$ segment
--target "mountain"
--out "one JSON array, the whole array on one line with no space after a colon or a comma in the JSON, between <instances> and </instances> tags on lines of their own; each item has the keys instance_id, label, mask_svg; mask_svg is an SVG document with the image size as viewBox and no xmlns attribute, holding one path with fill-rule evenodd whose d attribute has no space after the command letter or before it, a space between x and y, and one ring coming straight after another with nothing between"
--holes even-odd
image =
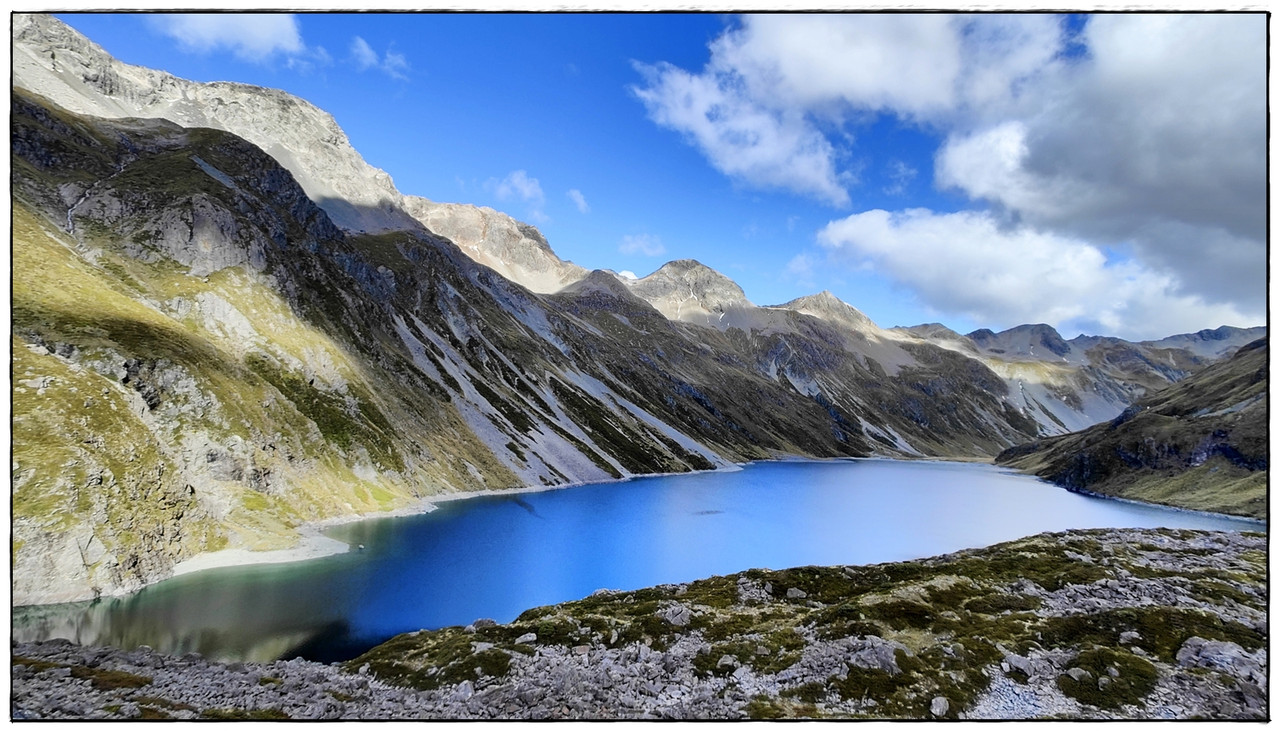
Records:
<instances>
[{"instance_id":1,"label":"mountain","mask_svg":"<svg viewBox=\"0 0 1280 732\"><path fill-rule=\"evenodd\" d=\"M291 94L233 82L200 83L184 80L164 72L125 64L52 16L33 14L13 15L13 75L16 85L35 91L62 108L78 114L110 118L163 118L188 128L210 128L231 132L258 146L289 170L310 199L318 204L336 225L348 230L376 232L401 229L413 222L400 208L401 197L388 174L367 164L329 114Z\"/></svg>"},{"instance_id":2,"label":"mountain","mask_svg":"<svg viewBox=\"0 0 1280 732\"><path fill-rule=\"evenodd\" d=\"M1052 327L1044 324L1022 325L997 333L984 328L963 336L936 324L896 330L975 358L996 372L1005 381L1019 409L1044 427L1044 434L1060 434L1078 430L1115 417L1137 398L1182 379L1266 333L1266 328L1222 328L1197 334L1174 336L1163 340L1134 343L1117 338L1082 335L1067 341Z\"/></svg>"},{"instance_id":3,"label":"mountain","mask_svg":"<svg viewBox=\"0 0 1280 732\"><path fill-rule=\"evenodd\" d=\"M1266 329L1261 327L1247 328L1238 328L1230 326L1222 326L1216 329L1205 329L1192 334L1175 335L1156 341L1143 342L1143 345L1161 348L1189 350L1199 356L1211 359L1220 359L1230 356L1243 345L1266 335Z\"/></svg>"},{"instance_id":4,"label":"mountain","mask_svg":"<svg viewBox=\"0 0 1280 732\"><path fill-rule=\"evenodd\" d=\"M125 64L52 16L31 14L13 15L13 72L16 86L35 91L62 108L78 114L118 119L135 117L165 119L187 128L212 128L232 133L260 147L291 173L306 194L342 230L354 233L380 233L429 227L452 239L477 261L536 292L548 292L548 282L567 284L586 270L558 260L537 231L491 209L459 204L440 204L418 197L401 195L388 174L366 163L331 116L306 101L280 91L236 83L196 83L163 72ZM512 244L533 242L526 252Z\"/></svg>"},{"instance_id":5,"label":"mountain","mask_svg":"<svg viewBox=\"0 0 1280 732\"><path fill-rule=\"evenodd\" d=\"M583 278L587 273L586 269L558 258L538 229L489 208L451 203L436 203L417 196L404 196L405 211L433 232L449 239L473 260L492 269L504 277L536 293L554 293Z\"/></svg>"},{"instance_id":6,"label":"mountain","mask_svg":"<svg viewBox=\"0 0 1280 732\"><path fill-rule=\"evenodd\" d=\"M621 279L639 297L649 303L669 319L716 327L722 324L725 316L736 309L753 308L741 288L728 277L694 260L677 260L665 264L650 275L636 280Z\"/></svg>"},{"instance_id":7,"label":"mountain","mask_svg":"<svg viewBox=\"0 0 1280 732\"><path fill-rule=\"evenodd\" d=\"M1230 359L1211 365L1188 378L1137 401L1115 419L1072 434L1046 439L1006 450L996 458L997 463L1026 470L1070 489L1201 510L1267 518L1268 425L1267 420L1267 340L1263 338L1239 348Z\"/></svg>"},{"instance_id":8,"label":"mountain","mask_svg":"<svg viewBox=\"0 0 1280 732\"><path fill-rule=\"evenodd\" d=\"M129 591L166 576L183 558L225 548L269 549L292 545L306 521L414 508L434 495L606 480L644 474L712 469L781 456L990 457L1013 445L1119 414L1135 395L1201 368L1209 360L1188 350L1116 343L1061 363L997 353L938 331L884 330L828 293L773 307L755 307L732 280L691 259L670 263L638 281L560 261L538 230L493 210L401 195L385 174L365 164L327 114L285 93L237 84L200 84L120 63L51 16L15 15L11 111L13 235L13 601L17 604L79 600ZM1091 359L1127 349L1142 355L1140 368ZM1057 387L1061 405L1042 406ZM1178 368L1155 369L1166 355Z\"/></svg>"}]
</instances>

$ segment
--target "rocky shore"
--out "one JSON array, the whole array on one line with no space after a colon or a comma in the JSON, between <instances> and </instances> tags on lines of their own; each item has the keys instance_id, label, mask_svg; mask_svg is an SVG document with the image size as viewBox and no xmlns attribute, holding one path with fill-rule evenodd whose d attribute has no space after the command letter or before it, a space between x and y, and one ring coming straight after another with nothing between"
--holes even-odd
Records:
<instances>
[{"instance_id":1,"label":"rocky shore","mask_svg":"<svg viewBox=\"0 0 1280 732\"><path fill-rule=\"evenodd\" d=\"M147 649L86 648L63 641L13 645L11 716L15 719L723 719L753 718L1076 719L1268 719L1266 535L1176 530L1094 530L1045 535L924 560L862 567L808 567L777 571L759 570L630 592L600 591L580 601L532 609L508 625L490 621L399 636L343 665L325 665L299 660L264 663L218 663L195 655L171 657Z\"/></svg>"}]
</instances>

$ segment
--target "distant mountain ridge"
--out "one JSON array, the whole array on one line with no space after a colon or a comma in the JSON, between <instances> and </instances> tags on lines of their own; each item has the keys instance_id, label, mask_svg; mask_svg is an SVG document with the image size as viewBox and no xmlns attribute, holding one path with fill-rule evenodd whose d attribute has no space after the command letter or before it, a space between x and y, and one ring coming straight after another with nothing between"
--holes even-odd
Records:
<instances>
[{"instance_id":1,"label":"distant mountain ridge","mask_svg":"<svg viewBox=\"0 0 1280 732\"><path fill-rule=\"evenodd\" d=\"M995 462L1026 470L1070 489L1204 510L1267 518L1266 494L1269 457L1267 413L1268 352L1265 337L1237 349L1231 357L1213 364L1186 379L1141 398L1113 420L1070 434L1050 438L1005 450Z\"/></svg>"},{"instance_id":2,"label":"distant mountain ridge","mask_svg":"<svg viewBox=\"0 0 1280 732\"><path fill-rule=\"evenodd\" d=\"M263 549L290 545L304 521L408 508L433 495L731 467L733 463L784 456L990 457L1011 446L1115 417L1138 396L1203 368L1243 335L1185 336L1188 348L1073 338L1064 357L1044 345L1048 326L1025 326L974 340L939 327L884 330L828 292L771 307L754 306L734 281L692 259L673 262L637 281L560 260L536 228L489 209L405 196L357 155L329 115L282 92L241 85L200 84L120 63L51 16L15 15L12 101L14 603L69 601L125 592L167 575L180 560L221 547ZM1026 328L1039 329L1034 354ZM261 100L261 116L245 114Z\"/></svg>"}]
</instances>

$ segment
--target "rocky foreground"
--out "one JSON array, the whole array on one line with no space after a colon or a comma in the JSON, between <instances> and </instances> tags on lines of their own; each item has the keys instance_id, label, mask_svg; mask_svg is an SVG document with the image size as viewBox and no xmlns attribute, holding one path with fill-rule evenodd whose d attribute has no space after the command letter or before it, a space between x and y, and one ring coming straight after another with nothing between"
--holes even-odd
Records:
<instances>
[{"instance_id":1,"label":"rocky foreground","mask_svg":"<svg viewBox=\"0 0 1280 732\"><path fill-rule=\"evenodd\" d=\"M329 666L297 660L268 663L217 663L192 655L172 658L155 652L82 647L63 641L13 645L12 716L17 719L177 718L182 719L571 719L660 718L1263 719L1267 719L1266 535L1176 530L1098 530L1046 535L925 560L860 567L808 567L777 571L760 570L631 592L600 591L580 601L530 610L506 626L489 621L399 636L346 664Z\"/></svg>"}]
</instances>

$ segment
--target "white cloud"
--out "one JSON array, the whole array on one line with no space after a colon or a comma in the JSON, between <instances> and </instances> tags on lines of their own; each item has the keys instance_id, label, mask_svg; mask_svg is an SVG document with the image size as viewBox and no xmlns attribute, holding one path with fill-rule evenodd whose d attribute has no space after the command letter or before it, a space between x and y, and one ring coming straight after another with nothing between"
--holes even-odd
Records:
<instances>
[{"instance_id":1,"label":"white cloud","mask_svg":"<svg viewBox=\"0 0 1280 732\"><path fill-rule=\"evenodd\" d=\"M352 41L351 48L351 55L358 68L363 71L376 66L380 63L378 55L363 38L359 36L355 36Z\"/></svg>"},{"instance_id":2,"label":"white cloud","mask_svg":"<svg viewBox=\"0 0 1280 732\"><path fill-rule=\"evenodd\" d=\"M1103 251L1085 241L1025 226L1005 227L991 214L976 212L939 214L920 208L894 213L876 209L831 222L818 233L819 244L855 266L870 265L914 291L925 304L940 311L962 315L997 329L1024 323L1045 322L1064 330L1111 334L1132 338L1157 338L1181 331L1215 327L1226 323L1249 324L1262 321L1262 312L1242 312L1229 303L1211 303L1198 296L1181 294L1174 279L1134 261L1109 261Z\"/></svg>"},{"instance_id":3,"label":"white cloud","mask_svg":"<svg viewBox=\"0 0 1280 732\"><path fill-rule=\"evenodd\" d=\"M1206 319L1236 315L1254 320L1265 312L1267 23L1264 15L1254 14L1097 14L1074 26L1057 15L876 14L747 16L710 44L710 59L701 71L691 72L666 64L639 67L646 83L635 91L655 123L679 131L719 170L741 184L790 190L839 207L850 202L851 161L866 158L860 131L885 115L895 124L916 126L943 139L934 162L934 183L969 196L981 220L1002 222L1001 237L1050 237L1057 252L1113 252L1130 262L1117 292L1132 299L1106 311L1137 318L1146 304L1173 297L1155 319L1183 331ZM962 306L958 290L970 285L901 274L928 301ZM905 193L912 176L891 162L885 193ZM1103 262L1088 271L1120 277L1121 267ZM958 250L948 260L963 270L964 254ZM1115 327L1133 331L1143 327L1132 319ZM991 305L989 293L975 292L974 298ZM1188 320L1181 326L1170 320L1176 312Z\"/></svg>"},{"instance_id":4,"label":"white cloud","mask_svg":"<svg viewBox=\"0 0 1280 732\"><path fill-rule=\"evenodd\" d=\"M404 81L408 79L408 73L411 67L403 54L389 50L381 57L361 36L355 36L352 41L350 51L352 61L360 71L376 69L396 79Z\"/></svg>"},{"instance_id":5,"label":"white cloud","mask_svg":"<svg viewBox=\"0 0 1280 732\"><path fill-rule=\"evenodd\" d=\"M1069 235L1129 246L1146 265L1166 271L1184 292L1212 299L1229 298L1245 309L1259 309L1264 299L1266 200L1266 27L1260 15L1104 15L1091 17L1082 36L1090 56L1076 64L1055 69L1033 96L1040 111L950 136L937 158L937 182L996 204L1022 220Z\"/></svg>"},{"instance_id":6,"label":"white cloud","mask_svg":"<svg viewBox=\"0 0 1280 732\"><path fill-rule=\"evenodd\" d=\"M741 27L726 32L711 44L711 59L698 75L668 64L637 65L647 84L633 89L655 123L681 132L718 169L734 179L759 188L782 188L844 208L851 202L846 186L857 180L852 169L840 169L843 152L822 130L869 113L888 112L906 119L932 122L953 117L959 109L989 108L998 97L1014 98L1014 89L1048 62L1061 46L1057 21L1047 16L994 16L867 14L833 15L793 15L744 16Z\"/></svg>"},{"instance_id":7,"label":"white cloud","mask_svg":"<svg viewBox=\"0 0 1280 732\"><path fill-rule=\"evenodd\" d=\"M590 208L582 192L577 189L570 189L566 194L573 202L579 211L581 213L585 214L589 212Z\"/></svg>"},{"instance_id":8,"label":"white cloud","mask_svg":"<svg viewBox=\"0 0 1280 732\"><path fill-rule=\"evenodd\" d=\"M297 18L290 14L236 14L210 13L206 14L172 14L148 16L148 21L154 29L174 39L186 50L202 53L228 50L239 60L255 63L265 63L277 55L292 59L303 59L310 53L302 39Z\"/></svg>"},{"instance_id":9,"label":"white cloud","mask_svg":"<svg viewBox=\"0 0 1280 732\"><path fill-rule=\"evenodd\" d=\"M624 236L618 248L619 252L626 254L641 254L647 256L658 256L664 254L666 250L659 237L647 234Z\"/></svg>"},{"instance_id":10,"label":"white cloud","mask_svg":"<svg viewBox=\"0 0 1280 732\"><path fill-rule=\"evenodd\" d=\"M543 210L545 196L538 179L530 177L526 171L522 169L513 171L500 180L490 178L483 186L492 192L500 201L518 201L527 205L525 217L537 224L545 224L551 220Z\"/></svg>"},{"instance_id":11,"label":"white cloud","mask_svg":"<svg viewBox=\"0 0 1280 732\"><path fill-rule=\"evenodd\" d=\"M384 55L383 63L381 67L383 71L394 78L402 80L407 80L410 69L410 65L406 57L401 53L388 50Z\"/></svg>"},{"instance_id":12,"label":"white cloud","mask_svg":"<svg viewBox=\"0 0 1280 732\"><path fill-rule=\"evenodd\" d=\"M891 183L883 189L885 193L891 195L900 195L904 193L907 187L918 175L917 169L900 160L894 160L889 163L887 174Z\"/></svg>"},{"instance_id":13,"label":"white cloud","mask_svg":"<svg viewBox=\"0 0 1280 732\"><path fill-rule=\"evenodd\" d=\"M539 182L536 178L529 177L526 171L521 169L511 172L503 179L495 183L495 192L499 199L504 200L518 199L536 206L541 207L545 201L545 197Z\"/></svg>"},{"instance_id":14,"label":"white cloud","mask_svg":"<svg viewBox=\"0 0 1280 732\"><path fill-rule=\"evenodd\" d=\"M649 82L646 88L634 87L633 91L644 103L651 119L660 125L679 131L705 154L714 167L736 180L761 188L781 188L812 196L838 206L848 206L849 196L841 184L833 161L834 151L830 143L802 114L771 109L746 96L734 78L721 78L715 73L696 76L666 63L658 66L637 66Z\"/></svg>"},{"instance_id":15,"label":"white cloud","mask_svg":"<svg viewBox=\"0 0 1280 732\"><path fill-rule=\"evenodd\" d=\"M814 256L808 253L798 253L790 260L782 272L783 279L794 283L801 288L810 289L817 289L817 268L818 262Z\"/></svg>"}]
</instances>

